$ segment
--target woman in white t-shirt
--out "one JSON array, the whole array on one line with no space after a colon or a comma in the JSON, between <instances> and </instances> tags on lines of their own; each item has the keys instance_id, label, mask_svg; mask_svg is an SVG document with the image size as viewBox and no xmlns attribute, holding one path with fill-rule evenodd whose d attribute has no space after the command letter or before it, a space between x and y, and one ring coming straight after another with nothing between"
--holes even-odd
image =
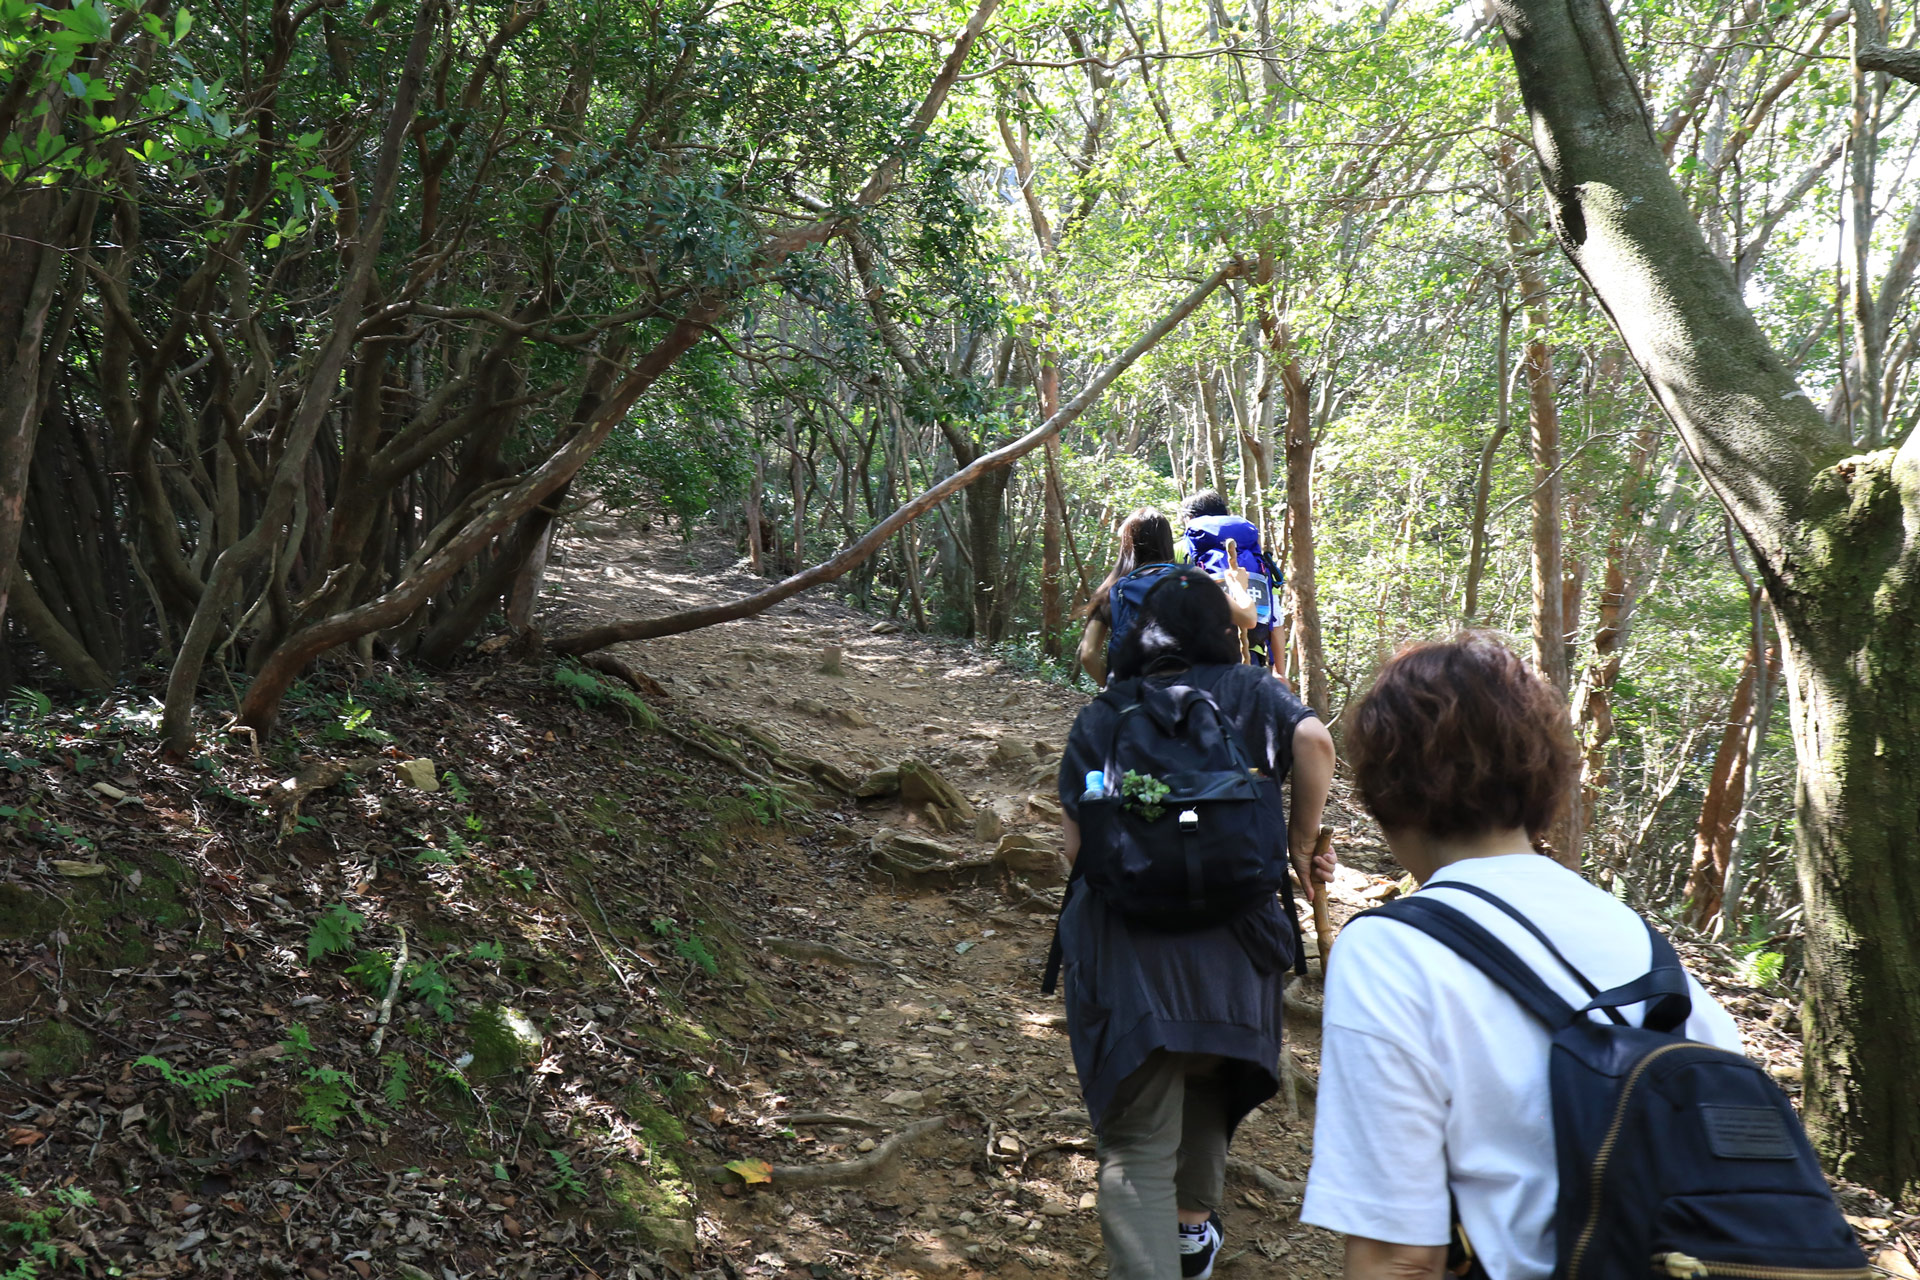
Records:
<instances>
[{"instance_id":1,"label":"woman in white t-shirt","mask_svg":"<svg viewBox=\"0 0 1920 1280\"><path fill-rule=\"evenodd\" d=\"M1548 1079L1548 1033L1514 999L1437 940L1391 920L1365 918L1344 929L1328 976L1313 1163L1300 1218L1346 1235L1346 1280L1417 1280L1443 1276L1453 1214L1491 1280L1545 1280L1554 1266L1553 1216L1558 1187ZM1346 745L1359 791L1383 829L1394 856L1424 886L1449 881L1489 890L1531 920L1586 979L1603 990L1637 979L1651 967L1651 944L1643 922L1617 899L1532 848L1571 792L1577 761L1564 701L1493 636L1469 632L1451 641L1410 647L1389 662L1353 717ZM1523 926L1477 895L1455 891L1444 900L1492 932L1576 1008L1586 1001L1576 981ZM1693 1012L1684 1032L1691 1039L1739 1051L1740 1035L1730 1016L1690 977ZM1638 1024L1642 1009L1621 1011Z\"/></svg>"}]
</instances>

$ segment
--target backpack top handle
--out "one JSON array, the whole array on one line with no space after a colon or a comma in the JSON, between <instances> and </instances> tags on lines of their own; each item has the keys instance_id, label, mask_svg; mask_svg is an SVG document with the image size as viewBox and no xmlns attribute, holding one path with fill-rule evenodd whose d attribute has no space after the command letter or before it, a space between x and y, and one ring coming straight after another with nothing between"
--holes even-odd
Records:
<instances>
[{"instance_id":1,"label":"backpack top handle","mask_svg":"<svg viewBox=\"0 0 1920 1280\"><path fill-rule=\"evenodd\" d=\"M1177 732L1181 723L1190 718L1197 705L1204 705L1212 710L1233 767L1257 787L1259 776L1247 761L1232 723L1227 719L1210 691L1194 687L1195 696L1188 701L1183 713L1171 728ZM1150 712L1140 695L1144 677L1129 682L1135 686L1131 692L1132 698L1116 715L1103 762L1103 774L1109 793L1116 795L1121 794L1117 755L1119 739L1128 717L1138 712ZM1101 696L1110 697L1118 690L1111 685Z\"/></svg>"},{"instance_id":2,"label":"backpack top handle","mask_svg":"<svg viewBox=\"0 0 1920 1280\"><path fill-rule=\"evenodd\" d=\"M1486 928L1453 907L1420 895L1386 904L1357 916L1380 914L1423 931L1456 952L1506 991L1551 1030L1558 1031L1592 1011L1605 1012L1617 1025L1625 1022L1617 1010L1636 1004L1647 1003L1644 1028L1661 1033L1677 1033L1691 1014L1691 997L1686 975L1670 942L1648 923L1652 968L1637 980L1597 993L1523 915L1493 894L1468 886L1444 882L1430 887L1463 888L1493 903L1533 933L1585 988L1591 999L1577 1010L1549 987Z\"/></svg>"}]
</instances>

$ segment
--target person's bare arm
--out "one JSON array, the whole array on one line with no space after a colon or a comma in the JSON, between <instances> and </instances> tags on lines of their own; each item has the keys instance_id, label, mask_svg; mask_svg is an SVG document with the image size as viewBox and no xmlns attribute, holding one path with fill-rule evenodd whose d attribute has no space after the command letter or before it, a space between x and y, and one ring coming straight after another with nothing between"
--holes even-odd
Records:
<instances>
[{"instance_id":1,"label":"person's bare arm","mask_svg":"<svg viewBox=\"0 0 1920 1280\"><path fill-rule=\"evenodd\" d=\"M1343 1280L1440 1280L1445 1275L1446 1247L1394 1244L1356 1236L1346 1236Z\"/></svg>"},{"instance_id":2,"label":"person's bare arm","mask_svg":"<svg viewBox=\"0 0 1920 1280\"><path fill-rule=\"evenodd\" d=\"M1238 550L1236 542L1230 538L1226 544L1227 551L1226 566L1221 576L1216 578L1227 597L1235 626L1244 633L1258 624L1257 606L1251 595L1249 574L1239 563L1237 558Z\"/></svg>"},{"instance_id":3,"label":"person's bare arm","mask_svg":"<svg viewBox=\"0 0 1920 1280\"><path fill-rule=\"evenodd\" d=\"M1335 754L1331 734L1320 720L1310 716L1299 723L1292 736L1293 757L1291 774L1292 802L1289 818L1289 846L1296 874L1310 901L1320 893L1317 885L1332 882L1336 863L1331 851L1316 861L1314 850L1334 772Z\"/></svg>"},{"instance_id":4,"label":"person's bare arm","mask_svg":"<svg viewBox=\"0 0 1920 1280\"><path fill-rule=\"evenodd\" d=\"M1082 668L1097 686L1105 686L1107 674L1105 652L1110 630L1109 625L1096 616L1087 621L1078 649L1078 659Z\"/></svg>"}]
</instances>

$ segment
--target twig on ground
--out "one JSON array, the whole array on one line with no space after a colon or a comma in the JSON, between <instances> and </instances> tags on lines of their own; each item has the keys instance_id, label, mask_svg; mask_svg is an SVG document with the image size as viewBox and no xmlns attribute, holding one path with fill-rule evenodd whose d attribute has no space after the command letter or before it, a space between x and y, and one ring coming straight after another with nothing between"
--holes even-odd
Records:
<instances>
[{"instance_id":1,"label":"twig on ground","mask_svg":"<svg viewBox=\"0 0 1920 1280\"><path fill-rule=\"evenodd\" d=\"M936 1115L915 1122L884 1140L871 1152L856 1159L810 1165L774 1165L769 1172L775 1188L800 1188L849 1185L865 1181L875 1175L892 1159L945 1124L946 1115ZM710 1179L722 1179L727 1173L725 1165L709 1167L704 1171Z\"/></svg>"},{"instance_id":2,"label":"twig on ground","mask_svg":"<svg viewBox=\"0 0 1920 1280\"><path fill-rule=\"evenodd\" d=\"M404 925L396 925L399 941L399 949L390 975L388 988L380 1006L371 1045L371 1056L377 1058L381 1051L394 1004L401 985L409 957L409 946Z\"/></svg>"},{"instance_id":3,"label":"twig on ground","mask_svg":"<svg viewBox=\"0 0 1920 1280\"><path fill-rule=\"evenodd\" d=\"M810 1125L822 1125L879 1130L886 1128L886 1124L856 1116L825 1112L803 1112L780 1116L774 1116L769 1119L791 1126Z\"/></svg>"}]
</instances>

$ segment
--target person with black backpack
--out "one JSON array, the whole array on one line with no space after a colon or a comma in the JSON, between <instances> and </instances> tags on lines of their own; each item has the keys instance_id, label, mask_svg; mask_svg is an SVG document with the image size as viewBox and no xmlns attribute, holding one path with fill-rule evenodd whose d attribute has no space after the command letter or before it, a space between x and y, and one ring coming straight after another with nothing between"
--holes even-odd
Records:
<instances>
[{"instance_id":1,"label":"person with black backpack","mask_svg":"<svg viewBox=\"0 0 1920 1280\"><path fill-rule=\"evenodd\" d=\"M1792 1107L1760 1066L1744 1058L1735 1021L1681 966L1670 943L1620 900L1531 846L1569 796L1578 763L1564 700L1494 636L1469 632L1449 642L1415 645L1390 660L1351 717L1345 743L1357 789L1420 891L1348 921L1328 967L1314 1153L1300 1220L1346 1234L1347 1280L1440 1280L1444 1272L1490 1280L1869 1280L1864 1257L1833 1199Z\"/></svg>"},{"instance_id":2,"label":"person with black backpack","mask_svg":"<svg viewBox=\"0 0 1920 1280\"><path fill-rule=\"evenodd\" d=\"M1276 895L1287 891L1289 856L1309 896L1334 874L1331 854L1315 862L1313 848L1334 765L1332 739L1311 710L1260 669L1241 663L1238 630L1224 590L1201 570L1182 566L1165 573L1146 595L1115 657L1111 683L1076 717L1058 776L1066 849L1073 867L1043 990L1063 971L1070 1046L1099 1151L1099 1212L1112 1280L1196 1280L1210 1275L1222 1243L1218 1216L1228 1143L1238 1121L1278 1090L1283 983L1299 952L1297 926ZM1291 814L1281 805L1280 782L1292 776Z\"/></svg>"}]
</instances>

